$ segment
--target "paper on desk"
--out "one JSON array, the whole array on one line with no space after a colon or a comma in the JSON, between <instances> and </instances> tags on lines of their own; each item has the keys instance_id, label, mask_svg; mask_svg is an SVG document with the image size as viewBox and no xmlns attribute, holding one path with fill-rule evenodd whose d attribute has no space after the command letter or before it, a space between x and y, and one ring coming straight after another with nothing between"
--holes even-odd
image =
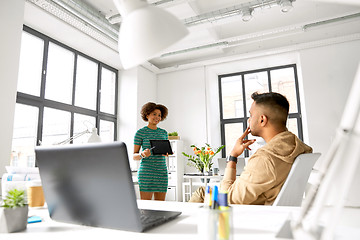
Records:
<instances>
[{"instance_id":1,"label":"paper on desk","mask_svg":"<svg viewBox=\"0 0 360 240\"><path fill-rule=\"evenodd\" d=\"M26 174L8 174L4 173L2 177L3 181L26 181Z\"/></svg>"},{"instance_id":2,"label":"paper on desk","mask_svg":"<svg viewBox=\"0 0 360 240\"><path fill-rule=\"evenodd\" d=\"M41 180L38 168L30 168L6 166L6 170L9 172L2 175L1 183L2 195L3 199L7 194L8 192L9 191L15 188L19 190L24 190L25 192L25 197L26 195L26 184L30 182L35 180L37 181Z\"/></svg>"},{"instance_id":3,"label":"paper on desk","mask_svg":"<svg viewBox=\"0 0 360 240\"><path fill-rule=\"evenodd\" d=\"M39 169L36 167L24 167L10 166L6 166L7 173L14 174L37 174L39 173Z\"/></svg>"},{"instance_id":4,"label":"paper on desk","mask_svg":"<svg viewBox=\"0 0 360 240\"><path fill-rule=\"evenodd\" d=\"M3 181L27 181L40 180L40 175L38 174L8 174L4 173L2 177Z\"/></svg>"}]
</instances>

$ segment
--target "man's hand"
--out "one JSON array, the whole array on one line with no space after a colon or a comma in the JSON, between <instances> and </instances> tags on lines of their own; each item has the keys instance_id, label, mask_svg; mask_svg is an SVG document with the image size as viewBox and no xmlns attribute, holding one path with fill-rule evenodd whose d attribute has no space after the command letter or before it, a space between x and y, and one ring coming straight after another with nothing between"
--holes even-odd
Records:
<instances>
[{"instance_id":1,"label":"man's hand","mask_svg":"<svg viewBox=\"0 0 360 240\"><path fill-rule=\"evenodd\" d=\"M236 157L237 157L242 154L245 149L252 150L248 147L252 144L256 141L256 139L248 140L245 139L245 138L251 131L249 126L242 135L237 140L230 154L231 156Z\"/></svg>"}]
</instances>

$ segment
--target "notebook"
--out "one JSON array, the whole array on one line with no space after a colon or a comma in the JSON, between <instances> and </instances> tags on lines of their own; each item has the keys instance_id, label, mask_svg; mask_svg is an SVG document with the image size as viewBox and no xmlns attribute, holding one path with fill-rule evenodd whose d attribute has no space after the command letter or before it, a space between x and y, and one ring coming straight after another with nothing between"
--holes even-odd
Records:
<instances>
[{"instance_id":1,"label":"notebook","mask_svg":"<svg viewBox=\"0 0 360 240\"><path fill-rule=\"evenodd\" d=\"M224 175L226 166L227 165L226 158L218 158L218 161L219 173L222 177ZM240 176L244 168L245 164L245 158L238 158L238 161L236 165L236 175L239 176Z\"/></svg>"},{"instance_id":2,"label":"notebook","mask_svg":"<svg viewBox=\"0 0 360 240\"><path fill-rule=\"evenodd\" d=\"M177 217L182 212L160 211L156 210L138 209L132 177L128 157L126 145L122 142L115 142L113 143L95 143L79 145L70 145L43 147L36 147L35 150L37 163L39 170L49 214L52 219L57 221L90 226L117 229L138 232L143 232Z\"/></svg>"}]
</instances>

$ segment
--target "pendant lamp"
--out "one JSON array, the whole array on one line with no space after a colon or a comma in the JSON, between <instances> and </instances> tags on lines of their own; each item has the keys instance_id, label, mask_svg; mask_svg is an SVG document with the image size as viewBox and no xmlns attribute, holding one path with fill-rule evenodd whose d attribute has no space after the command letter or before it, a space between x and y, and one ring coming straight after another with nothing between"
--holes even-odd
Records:
<instances>
[{"instance_id":1,"label":"pendant lamp","mask_svg":"<svg viewBox=\"0 0 360 240\"><path fill-rule=\"evenodd\" d=\"M124 69L128 69L138 65L161 54L164 50L180 40L188 34L188 30L181 21L167 11L157 7L150 5L145 1L139 0L114 0L114 2L123 19L120 28L118 44L119 49L120 59Z\"/></svg>"}]
</instances>

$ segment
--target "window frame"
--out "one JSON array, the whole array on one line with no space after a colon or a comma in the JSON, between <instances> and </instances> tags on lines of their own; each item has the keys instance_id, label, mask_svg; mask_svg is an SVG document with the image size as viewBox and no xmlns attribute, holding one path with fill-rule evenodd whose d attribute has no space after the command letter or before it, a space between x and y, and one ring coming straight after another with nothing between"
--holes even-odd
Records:
<instances>
[{"instance_id":1,"label":"window frame","mask_svg":"<svg viewBox=\"0 0 360 240\"><path fill-rule=\"evenodd\" d=\"M106 120L114 123L114 141L117 141L117 125L118 103L118 70L95 59L62 43L39 32L23 24L23 31L33 35L43 40L44 42L43 58L40 91L40 97L20 92L17 92L16 103L33 106L39 108L38 124L36 146L41 145L42 137L43 124L44 108L46 107L70 112L71 116L70 129L70 136L73 136L74 132L74 113L95 117L95 126L97 129L99 135L100 131L100 120ZM45 98L45 90L49 44L50 42L74 53L74 61L73 84L71 105L51 100ZM80 56L96 63L98 68L97 79L97 90L96 110L75 106L75 95L77 63L78 56ZM100 111L101 91L101 73L103 68L104 68L115 73L115 93L114 114L105 113Z\"/></svg>"},{"instance_id":2,"label":"window frame","mask_svg":"<svg viewBox=\"0 0 360 240\"><path fill-rule=\"evenodd\" d=\"M297 119L298 133L299 139L303 141L303 132L302 119L300 99L299 87L297 71L297 67L296 64L291 64L287 65L284 65L247 71L231 73L229 74L218 75L219 102L220 118L221 145L225 145L225 125L235 123L243 123L243 131L245 131L248 125L248 121L247 112L251 106L246 107L246 100L245 75L250 74L261 72L267 72L269 91L272 92L271 71L276 70L288 68L293 68L294 72L295 90L296 94L297 110L299 110L295 113L289 113L288 119ZM223 119L223 107L222 90L222 86L221 79L227 77L232 77L234 76L241 76L241 77L243 104L244 117L235 118L231 118ZM248 150L245 150L244 156L249 158L249 154ZM222 150L222 157L226 157L226 150Z\"/></svg>"}]
</instances>

